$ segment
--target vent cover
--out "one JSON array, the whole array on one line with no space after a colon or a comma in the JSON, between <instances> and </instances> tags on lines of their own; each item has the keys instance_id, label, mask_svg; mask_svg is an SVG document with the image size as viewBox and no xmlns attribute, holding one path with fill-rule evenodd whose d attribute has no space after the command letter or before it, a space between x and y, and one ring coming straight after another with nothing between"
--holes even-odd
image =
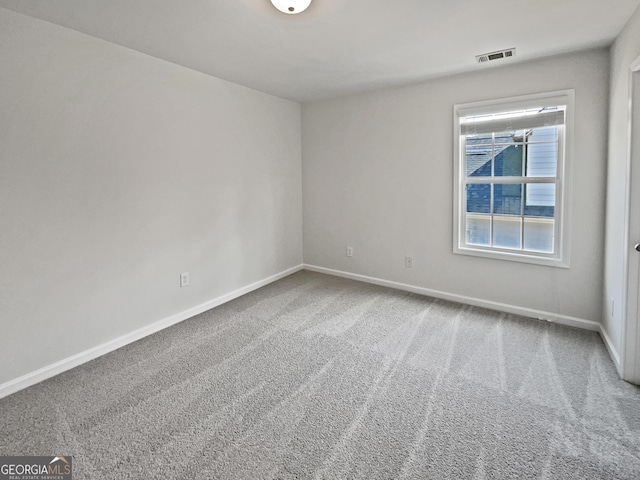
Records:
<instances>
[{"instance_id":1,"label":"vent cover","mask_svg":"<svg viewBox=\"0 0 640 480\"><path fill-rule=\"evenodd\" d=\"M478 63L485 63L491 61L507 58L515 56L515 48L508 49L489 53L479 55L475 56Z\"/></svg>"}]
</instances>

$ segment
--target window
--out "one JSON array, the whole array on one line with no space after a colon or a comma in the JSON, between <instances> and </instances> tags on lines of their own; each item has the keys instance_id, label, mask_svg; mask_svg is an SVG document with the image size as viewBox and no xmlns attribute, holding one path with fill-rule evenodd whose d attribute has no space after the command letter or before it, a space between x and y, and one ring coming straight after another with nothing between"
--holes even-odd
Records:
<instances>
[{"instance_id":1,"label":"window","mask_svg":"<svg viewBox=\"0 0 640 480\"><path fill-rule=\"evenodd\" d=\"M454 253L565 267L569 266L568 244L569 206L569 168L572 115L574 94L572 90L454 106L454 148L455 152L454 201Z\"/></svg>"}]
</instances>

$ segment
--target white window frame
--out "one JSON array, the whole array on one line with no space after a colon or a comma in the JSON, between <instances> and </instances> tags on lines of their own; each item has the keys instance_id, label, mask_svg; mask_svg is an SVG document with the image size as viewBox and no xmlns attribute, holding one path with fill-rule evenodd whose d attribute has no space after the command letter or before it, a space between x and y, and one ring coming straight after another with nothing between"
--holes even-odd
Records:
<instances>
[{"instance_id":1,"label":"white window frame","mask_svg":"<svg viewBox=\"0 0 640 480\"><path fill-rule=\"evenodd\" d=\"M478 102L454 105L454 172L453 253L466 255L564 268L570 268L571 181L573 133L575 94L574 90L563 90ZM559 129L559 146L557 170L555 181L556 190L554 246L554 252L550 254L530 251L509 249L492 246L481 246L466 243L466 166L465 139L461 133L461 121L464 117L552 106L566 105L564 128ZM501 184L513 181L506 177L482 177Z\"/></svg>"}]
</instances>

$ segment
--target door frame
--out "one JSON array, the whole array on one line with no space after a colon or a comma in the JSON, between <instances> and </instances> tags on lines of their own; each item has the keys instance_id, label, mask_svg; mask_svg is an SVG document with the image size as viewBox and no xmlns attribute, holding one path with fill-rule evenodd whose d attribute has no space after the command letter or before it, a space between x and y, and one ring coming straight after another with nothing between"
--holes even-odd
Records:
<instances>
[{"instance_id":1,"label":"door frame","mask_svg":"<svg viewBox=\"0 0 640 480\"><path fill-rule=\"evenodd\" d=\"M627 147L625 209L625 228L623 240L623 252L624 262L623 293L625 297L623 303L623 316L620 372L623 379L632 383L640 384L640 254L634 250L635 242L640 242L640 138L634 138L634 129L640 134L640 114L640 55L630 66L629 74L627 136ZM638 81L638 88L633 87Z\"/></svg>"}]
</instances>

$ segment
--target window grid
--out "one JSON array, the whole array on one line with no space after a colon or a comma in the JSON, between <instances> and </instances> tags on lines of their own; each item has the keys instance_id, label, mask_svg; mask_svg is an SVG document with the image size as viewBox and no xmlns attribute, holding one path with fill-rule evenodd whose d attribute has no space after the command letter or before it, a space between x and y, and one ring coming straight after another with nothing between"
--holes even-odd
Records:
<instances>
[{"instance_id":1,"label":"window grid","mask_svg":"<svg viewBox=\"0 0 640 480\"><path fill-rule=\"evenodd\" d=\"M525 218L549 218L544 216L529 215L525 216L525 207L528 184L556 184L555 194L556 198L554 210L558 210L558 174L554 177L527 177L527 157L529 145L554 145L556 154L557 170L560 166L561 159L560 152L561 143L563 136L563 125L557 125L556 140L530 141L523 130L523 137L521 142L507 143L496 142L496 132L491 133L491 176L481 176L475 177L469 176L467 168L467 136L464 136L463 148L465 153L464 168L465 175L463 192L465 209L464 222L465 233L467 228L467 217L469 212L478 217L487 217L489 221L489 245L477 244L469 244L475 247L487 247L493 250L512 250L535 253L546 253L553 254L557 253L558 245L557 222L555 222L553 236L553 246L551 252L541 252L524 248L525 238ZM504 145L521 147L521 176L495 176L496 145ZM508 185L520 184L520 215L503 213L496 214L495 207L495 184ZM495 218L519 218L519 230L518 247L495 246ZM466 185L485 184L490 185L490 198L489 213L473 212L466 211L467 199L467 190ZM554 211L553 220L556 216Z\"/></svg>"},{"instance_id":2,"label":"window grid","mask_svg":"<svg viewBox=\"0 0 640 480\"><path fill-rule=\"evenodd\" d=\"M563 90L454 105L454 219L453 252L459 254L565 268L569 268L571 212L572 158L574 90Z\"/></svg>"}]
</instances>

